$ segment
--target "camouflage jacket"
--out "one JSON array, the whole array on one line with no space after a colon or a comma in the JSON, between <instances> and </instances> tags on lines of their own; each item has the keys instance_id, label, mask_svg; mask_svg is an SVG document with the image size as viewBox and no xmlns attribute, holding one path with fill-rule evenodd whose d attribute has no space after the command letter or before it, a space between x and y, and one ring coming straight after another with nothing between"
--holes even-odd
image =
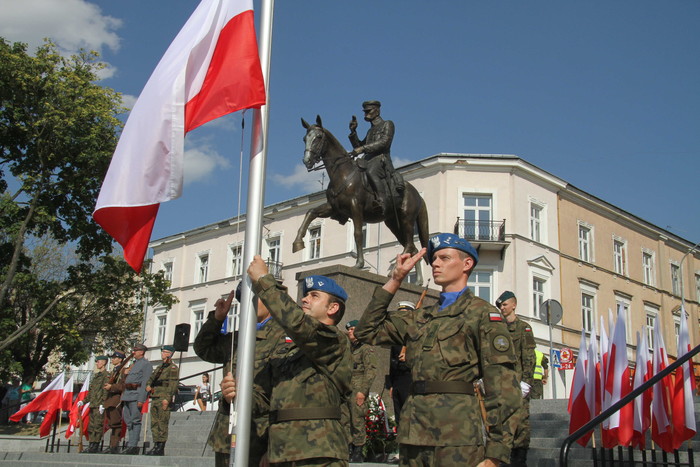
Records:
<instances>
[{"instance_id":1,"label":"camouflage jacket","mask_svg":"<svg viewBox=\"0 0 700 467\"><path fill-rule=\"evenodd\" d=\"M353 362L352 379L352 386L353 394L360 392L368 397L372 385L376 376L377 364L377 360L373 347L358 341L351 345L351 350Z\"/></svg>"},{"instance_id":2,"label":"camouflage jacket","mask_svg":"<svg viewBox=\"0 0 700 467\"><path fill-rule=\"evenodd\" d=\"M278 346L286 346L284 331L272 318L261 329L256 332L255 357L253 374L254 380L254 402L252 410L254 429L251 433L256 435L257 439L251 439L251 443L258 442L267 444L267 432L269 424L269 396L271 392L271 374L268 368L270 357ZM205 361L213 363L224 363L223 376L228 372L231 362L232 333L220 334L223 322L215 319L214 312L211 312L196 337L193 346L196 354ZM228 452L230 448L230 435L228 435L228 415L230 411L230 405L221 400L219 406L215 427L211 432L209 443L216 452ZM232 373L236 374L234 365ZM234 353L234 363L237 358Z\"/></svg>"},{"instance_id":3,"label":"camouflage jacket","mask_svg":"<svg viewBox=\"0 0 700 467\"><path fill-rule=\"evenodd\" d=\"M517 361L515 369L517 375L518 381L522 381L532 386L534 382L535 350L536 345L530 324L516 318L514 322L507 324L513 343Z\"/></svg>"},{"instance_id":4,"label":"camouflage jacket","mask_svg":"<svg viewBox=\"0 0 700 467\"><path fill-rule=\"evenodd\" d=\"M305 415L322 410L336 410L340 414L340 407L348 400L351 390L352 359L349 338L335 326L326 325L306 315L287 293L287 289L277 283L272 275L267 275L253 283L253 290L270 311L273 317L285 331L287 344L277 347L269 362L273 386L270 400L271 418L277 413L287 412L291 409L300 409ZM269 449L268 454L270 462L287 462L322 457L348 460L347 434L339 418L300 419L296 419L271 423L269 433Z\"/></svg>"},{"instance_id":5,"label":"camouflage jacket","mask_svg":"<svg viewBox=\"0 0 700 467\"><path fill-rule=\"evenodd\" d=\"M107 371L103 369L102 371L97 371L92 374L92 378L90 382L88 395L85 400L85 403L90 403L90 408L96 408L103 404L107 396L107 392L104 388L104 386L107 382L109 377Z\"/></svg>"},{"instance_id":6,"label":"camouflage jacket","mask_svg":"<svg viewBox=\"0 0 700 467\"><path fill-rule=\"evenodd\" d=\"M164 399L172 402L173 397L177 392L179 376L179 368L171 361L166 364L161 363L161 365L154 370L147 383L152 389L151 399Z\"/></svg>"},{"instance_id":7,"label":"camouflage jacket","mask_svg":"<svg viewBox=\"0 0 700 467\"><path fill-rule=\"evenodd\" d=\"M356 337L361 341L375 345L401 344L407 346L406 357L414 383L421 381L460 381L471 383L482 378L485 392L486 425L490 431L485 443L485 456L508 462L513 438L509 428L509 420L520 406L521 394L514 370L515 358L510 334L497 309L467 290L452 304L439 311L437 304L409 314L388 313L387 308L394 296L378 286L355 331ZM403 444L431 446L484 445L481 414L478 399L472 394L430 393L410 395L402 409L399 442Z\"/></svg>"}]
</instances>

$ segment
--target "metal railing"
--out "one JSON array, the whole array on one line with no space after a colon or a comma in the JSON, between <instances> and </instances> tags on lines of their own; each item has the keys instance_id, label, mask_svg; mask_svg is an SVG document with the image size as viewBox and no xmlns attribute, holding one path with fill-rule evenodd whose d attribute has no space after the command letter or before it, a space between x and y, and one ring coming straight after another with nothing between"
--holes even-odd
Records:
<instances>
[{"instance_id":1,"label":"metal railing","mask_svg":"<svg viewBox=\"0 0 700 467\"><path fill-rule=\"evenodd\" d=\"M657 383L662 379L670 374L700 352L700 345L699 345L657 374L616 403L588 422L564 440L560 450L560 467L567 467L569 449L572 444L606 420L616 412ZM689 449L689 454L690 464L684 464L693 466L692 455L692 449Z\"/></svg>"},{"instance_id":2,"label":"metal railing","mask_svg":"<svg viewBox=\"0 0 700 467\"><path fill-rule=\"evenodd\" d=\"M471 241L482 242L488 242L505 241L505 227L506 223L505 219L500 221L477 221L462 219L458 217L454 227L454 234Z\"/></svg>"},{"instance_id":3,"label":"metal railing","mask_svg":"<svg viewBox=\"0 0 700 467\"><path fill-rule=\"evenodd\" d=\"M269 273L273 275L275 279L282 280L282 275L283 263L269 259L266 262L268 269Z\"/></svg>"}]
</instances>

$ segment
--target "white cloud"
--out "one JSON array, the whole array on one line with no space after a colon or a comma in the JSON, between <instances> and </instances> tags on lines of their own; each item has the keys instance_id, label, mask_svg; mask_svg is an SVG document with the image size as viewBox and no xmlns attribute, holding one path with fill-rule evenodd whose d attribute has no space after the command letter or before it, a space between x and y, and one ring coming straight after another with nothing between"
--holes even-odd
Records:
<instances>
[{"instance_id":1,"label":"white cloud","mask_svg":"<svg viewBox=\"0 0 700 467\"><path fill-rule=\"evenodd\" d=\"M217 170L230 168L230 162L224 157L220 155L217 151L207 144L201 144L196 147L190 148L186 148L184 156L184 184L188 185L207 178L212 173Z\"/></svg>"},{"instance_id":2,"label":"white cloud","mask_svg":"<svg viewBox=\"0 0 700 467\"><path fill-rule=\"evenodd\" d=\"M123 94L121 95L122 99L122 106L126 107L130 111L133 107L135 104L137 100L137 96L132 95L128 94Z\"/></svg>"},{"instance_id":3,"label":"white cloud","mask_svg":"<svg viewBox=\"0 0 700 467\"><path fill-rule=\"evenodd\" d=\"M294 165L294 170L292 174L272 174L271 177L274 182L279 184L288 188L301 188L308 192L315 192L321 190L322 172L318 171L308 172L303 164ZM327 188L328 182L328 177L326 173L323 189Z\"/></svg>"},{"instance_id":4,"label":"white cloud","mask_svg":"<svg viewBox=\"0 0 700 467\"><path fill-rule=\"evenodd\" d=\"M0 36L11 42L28 42L28 51L32 52L43 43L44 38L49 38L56 42L60 49L69 54L77 52L81 48L101 52L105 46L115 51L119 48L119 36L113 31L120 27L122 23L119 19L103 15L98 6L83 0L0 0Z\"/></svg>"}]
</instances>

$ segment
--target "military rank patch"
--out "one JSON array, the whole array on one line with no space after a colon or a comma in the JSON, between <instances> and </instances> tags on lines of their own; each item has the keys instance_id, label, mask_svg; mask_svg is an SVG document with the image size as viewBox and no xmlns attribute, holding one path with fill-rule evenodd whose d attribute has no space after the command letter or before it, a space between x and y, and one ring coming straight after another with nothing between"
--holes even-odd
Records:
<instances>
[{"instance_id":1,"label":"military rank patch","mask_svg":"<svg viewBox=\"0 0 700 467\"><path fill-rule=\"evenodd\" d=\"M503 321L502 315L498 312L490 312L489 315L489 320L492 322L496 322L494 321L501 322Z\"/></svg>"},{"instance_id":2,"label":"military rank patch","mask_svg":"<svg viewBox=\"0 0 700 467\"><path fill-rule=\"evenodd\" d=\"M492 342L495 349L501 352L505 352L509 349L510 345L509 341L507 337L503 335L497 335L493 340Z\"/></svg>"},{"instance_id":3,"label":"military rank patch","mask_svg":"<svg viewBox=\"0 0 700 467\"><path fill-rule=\"evenodd\" d=\"M292 343L293 341L289 336L285 336L285 343Z\"/></svg>"},{"instance_id":4,"label":"military rank patch","mask_svg":"<svg viewBox=\"0 0 700 467\"><path fill-rule=\"evenodd\" d=\"M527 332L532 332L531 328L528 326L523 329Z\"/></svg>"}]
</instances>

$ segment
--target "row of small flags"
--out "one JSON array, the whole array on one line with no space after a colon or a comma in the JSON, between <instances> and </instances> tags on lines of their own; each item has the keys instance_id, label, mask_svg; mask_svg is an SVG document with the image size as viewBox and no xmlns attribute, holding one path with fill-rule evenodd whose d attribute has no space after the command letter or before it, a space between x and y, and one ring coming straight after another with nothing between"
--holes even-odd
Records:
<instances>
[{"instance_id":1,"label":"row of small flags","mask_svg":"<svg viewBox=\"0 0 700 467\"><path fill-rule=\"evenodd\" d=\"M570 417L569 434L573 433L602 412L613 405L668 366L667 354L658 319L654 323L653 359L649 362L649 349L645 325L637 335L637 351L634 377L631 378L626 349L626 326L624 309L620 306L616 323L609 310L609 328L612 332L612 339L608 341L602 316L600 341L598 342L594 323L589 342L586 341L586 333L582 332L581 340L568 407ZM651 427L651 439L659 448L671 453L696 434L696 425L693 398L695 384L692 362L686 362L677 370L675 375L668 375L602 423L601 430L601 440L603 448L612 448L616 446L630 446L645 449L647 432ZM690 347L686 312L681 308L680 328L677 354L679 359L690 351ZM594 434L590 431L576 441L585 447Z\"/></svg>"}]
</instances>

